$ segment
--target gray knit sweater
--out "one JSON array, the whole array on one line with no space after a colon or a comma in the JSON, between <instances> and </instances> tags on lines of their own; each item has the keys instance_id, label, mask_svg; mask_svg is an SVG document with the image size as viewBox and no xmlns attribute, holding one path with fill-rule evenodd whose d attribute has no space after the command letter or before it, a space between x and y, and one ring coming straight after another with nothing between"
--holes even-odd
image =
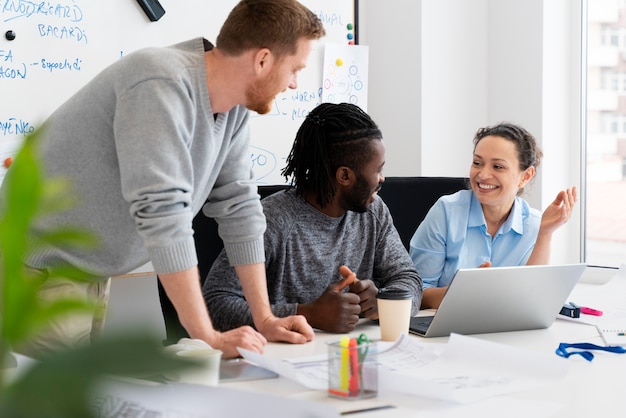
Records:
<instances>
[{"instance_id":1,"label":"gray knit sweater","mask_svg":"<svg viewBox=\"0 0 626 418\"><path fill-rule=\"evenodd\" d=\"M267 220L265 243L268 290L272 310L276 316L281 317L296 314L297 303L310 303L319 297L330 283L340 280L341 276L337 269L343 264L353 270L359 279L372 279L378 288L384 287L410 290L413 294L413 315L417 312L421 302L422 282L395 228L388 208L379 197L373 202L366 213L348 212L340 218L329 217L308 204L292 190L278 192L261 200ZM253 326L252 318L234 269L230 266L223 251L213 264L203 286L203 294L214 325L218 330L228 330L245 324Z\"/></svg>"},{"instance_id":2,"label":"gray knit sweater","mask_svg":"<svg viewBox=\"0 0 626 418\"><path fill-rule=\"evenodd\" d=\"M42 231L65 225L75 225L96 233L102 242L96 251L81 251L56 248L31 253L28 262L32 267L45 268L68 262L103 277L126 273L150 261L158 274L177 272L195 266L197 262L193 238L192 220L209 198L203 212L218 220L226 248L233 264L263 262L263 236L265 222L252 174L248 151L249 143L248 112L242 105L214 116L208 96L203 39L198 38L165 48L149 48L127 55L104 70L55 111L44 125L43 162L50 177L68 177L80 202L74 209L42 220L36 226Z\"/></svg>"}]
</instances>

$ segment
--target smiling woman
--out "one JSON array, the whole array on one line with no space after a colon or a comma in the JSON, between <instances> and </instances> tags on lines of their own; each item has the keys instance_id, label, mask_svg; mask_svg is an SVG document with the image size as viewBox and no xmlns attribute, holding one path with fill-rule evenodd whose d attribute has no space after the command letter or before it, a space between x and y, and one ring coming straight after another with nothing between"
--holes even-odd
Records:
<instances>
[{"instance_id":1,"label":"smiling woman","mask_svg":"<svg viewBox=\"0 0 626 418\"><path fill-rule=\"evenodd\" d=\"M523 128L510 124L503 124L493 127L480 129L474 139L474 151L472 164L470 170L470 183L475 194L481 205L487 226L487 231L493 238L510 213L516 196L521 195L525 185L533 179L541 160L542 154L533 136Z\"/></svg>"},{"instance_id":2,"label":"smiling woman","mask_svg":"<svg viewBox=\"0 0 626 418\"><path fill-rule=\"evenodd\" d=\"M549 263L551 238L553 233L568 220L577 199L576 188L561 190L542 215L539 210L533 208L520 196L524 187L533 179L543 154L533 136L522 127L508 123L502 123L494 126L479 129L474 138L474 150L469 177L471 190L465 190L440 198L417 229L410 242L410 253L415 266L422 276L425 285L421 308L437 308L457 269L462 268L510 266Z\"/></svg>"}]
</instances>

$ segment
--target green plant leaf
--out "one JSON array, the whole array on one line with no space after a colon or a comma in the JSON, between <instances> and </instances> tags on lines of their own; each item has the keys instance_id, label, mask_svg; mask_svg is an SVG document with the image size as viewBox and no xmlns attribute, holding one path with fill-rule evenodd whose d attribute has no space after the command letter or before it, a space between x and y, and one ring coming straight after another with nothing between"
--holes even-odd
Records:
<instances>
[{"instance_id":1,"label":"green plant leaf","mask_svg":"<svg viewBox=\"0 0 626 418\"><path fill-rule=\"evenodd\" d=\"M193 363L166 355L160 342L151 336L141 335L125 335L101 340L86 347L57 352L43 358L24 375L8 386L0 398L0 417L77 417L86 418L95 416L94 410L91 406L93 391L104 376L119 376L141 378L165 374L191 367Z\"/></svg>"},{"instance_id":2,"label":"green plant leaf","mask_svg":"<svg viewBox=\"0 0 626 418\"><path fill-rule=\"evenodd\" d=\"M99 241L95 235L86 233L84 230L77 228L73 228L68 226L68 227L59 228L37 235L38 240L42 243L38 245L53 245L61 248L65 247L82 248L85 250L91 250L97 248Z\"/></svg>"},{"instance_id":3,"label":"green plant leaf","mask_svg":"<svg viewBox=\"0 0 626 418\"><path fill-rule=\"evenodd\" d=\"M26 268L24 264L26 255L29 251L46 247L92 249L99 243L96 236L69 225L34 235L32 228L37 219L65 210L77 203L70 191L70 183L61 179L44 179L36 151L39 135L37 131L26 138L4 180L0 211L0 362L13 358L7 355L11 347L16 347L64 316L82 313L98 316L104 315L95 303L70 298L44 303L38 297L38 289L45 280L59 278L84 281L95 280L93 275L73 266L63 265L41 271ZM0 365L0 417L89 417L94 416L94 409L89 406L94 388L106 376L113 375L135 377L158 376L193 365L165 354L161 343L150 336L133 335L99 341L85 347L57 351L42 358L26 373L8 385L4 384Z\"/></svg>"},{"instance_id":4,"label":"green plant leaf","mask_svg":"<svg viewBox=\"0 0 626 418\"><path fill-rule=\"evenodd\" d=\"M36 148L39 137L37 132L25 139L4 179L5 184L5 200L6 204L2 226L5 233L24 231L29 228L33 218L38 209L43 189L40 168L37 161Z\"/></svg>"},{"instance_id":5,"label":"green plant leaf","mask_svg":"<svg viewBox=\"0 0 626 418\"><path fill-rule=\"evenodd\" d=\"M24 263L27 252L37 249L53 246L59 248L79 248L85 251L95 248L99 240L92 234L70 226L64 226L55 230L35 235L32 228L38 218L71 208L77 201L70 192L70 183L63 179L49 179L43 177L41 164L38 157L37 150L41 135L39 130L26 137L3 181L0 215L0 359L7 358L6 352L12 347L17 347L26 340L42 330L54 320L62 316L78 312L94 312L95 304L72 299L57 301L51 304L43 304L38 297L38 287L48 278L61 278L79 280L93 280L93 276L75 267L65 266L37 275L25 267ZM0 374L0 390L2 387L2 378Z\"/></svg>"},{"instance_id":6,"label":"green plant leaf","mask_svg":"<svg viewBox=\"0 0 626 418\"><path fill-rule=\"evenodd\" d=\"M7 335L16 347L20 342L28 339L37 333L44 330L50 325L51 321L73 314L82 313L95 314L97 306L94 304L81 299L68 299L58 300L46 305L35 303L36 308L29 312L22 312L23 316L19 322L19 327L13 327L12 324L19 321L7 321Z\"/></svg>"},{"instance_id":7,"label":"green plant leaf","mask_svg":"<svg viewBox=\"0 0 626 418\"><path fill-rule=\"evenodd\" d=\"M51 179L46 179L46 181L42 188L41 202L40 211L41 215L56 213L65 211L73 207L79 203L75 195L72 191L72 185L67 179L61 178L55 178Z\"/></svg>"}]
</instances>

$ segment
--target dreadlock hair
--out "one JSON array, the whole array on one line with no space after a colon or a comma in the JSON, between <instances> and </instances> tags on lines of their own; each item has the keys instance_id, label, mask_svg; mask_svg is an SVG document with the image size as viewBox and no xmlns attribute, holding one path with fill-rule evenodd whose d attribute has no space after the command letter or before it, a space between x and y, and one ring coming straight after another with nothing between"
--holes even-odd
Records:
<instances>
[{"instance_id":1,"label":"dreadlock hair","mask_svg":"<svg viewBox=\"0 0 626 418\"><path fill-rule=\"evenodd\" d=\"M336 191L335 180L335 174L337 169L342 166L347 166L358 173L363 165L371 158L372 149L371 144L373 140L382 140L382 134L378 127L368 114L355 105L348 103L335 104L331 103L322 103L312 110L299 128L291 150L286 162L286 166L281 173L287 180L292 177L291 184L299 195L303 195L305 191L313 191L316 196L316 201L321 207L325 207L332 199Z\"/></svg>"}]
</instances>

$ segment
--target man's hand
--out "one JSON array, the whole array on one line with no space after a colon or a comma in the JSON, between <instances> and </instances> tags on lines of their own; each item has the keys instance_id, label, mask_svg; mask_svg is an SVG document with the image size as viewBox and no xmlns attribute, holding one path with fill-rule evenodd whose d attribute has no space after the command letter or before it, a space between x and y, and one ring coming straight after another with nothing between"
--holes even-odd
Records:
<instances>
[{"instance_id":1,"label":"man's hand","mask_svg":"<svg viewBox=\"0 0 626 418\"><path fill-rule=\"evenodd\" d=\"M339 333L349 332L355 329L361 310L359 304L360 300L358 296L350 292L345 292L342 290L351 285L356 279L356 275L353 273L340 281L330 284L318 299L308 304L298 304L298 312L305 316L310 324L315 328L325 331Z\"/></svg>"},{"instance_id":2,"label":"man's hand","mask_svg":"<svg viewBox=\"0 0 626 418\"><path fill-rule=\"evenodd\" d=\"M357 295L359 298L359 303L362 316L364 316L370 319L374 320L378 319L377 301L376 296L378 292L378 289L375 285L372 280L358 280L355 273L350 270L347 266L341 266L339 269L340 274L344 277L344 280L354 279L349 286L350 292Z\"/></svg>"},{"instance_id":3,"label":"man's hand","mask_svg":"<svg viewBox=\"0 0 626 418\"><path fill-rule=\"evenodd\" d=\"M225 332L213 332L211 340L207 342L214 348L223 351L222 358L232 358L241 357L236 347L240 347L257 353L262 353L267 342L266 338L250 326L244 326Z\"/></svg>"},{"instance_id":4,"label":"man's hand","mask_svg":"<svg viewBox=\"0 0 626 418\"><path fill-rule=\"evenodd\" d=\"M301 315L295 315L282 318L274 317L270 317L265 320L259 330L268 341L279 342L285 342L297 344L302 344L314 339L314 332L312 328L308 323L305 317Z\"/></svg>"},{"instance_id":5,"label":"man's hand","mask_svg":"<svg viewBox=\"0 0 626 418\"><path fill-rule=\"evenodd\" d=\"M241 327L227 332L220 332L214 329L208 312L202 296L197 268L193 267L183 271L169 274L162 274L158 276L168 296L174 305L181 323L185 328L191 338L197 338L205 341L214 348L222 351L224 358L239 357L238 346L255 352L262 353L267 341L264 336L248 326Z\"/></svg>"}]
</instances>

